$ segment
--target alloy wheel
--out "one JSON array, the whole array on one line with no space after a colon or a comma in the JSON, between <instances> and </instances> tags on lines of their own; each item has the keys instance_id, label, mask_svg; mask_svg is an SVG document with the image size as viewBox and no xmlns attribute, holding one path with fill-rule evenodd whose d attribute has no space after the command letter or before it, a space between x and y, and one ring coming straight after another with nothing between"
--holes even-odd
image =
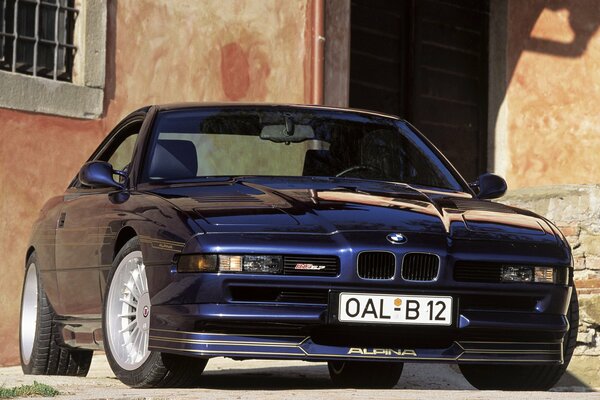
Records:
<instances>
[{"instance_id":1,"label":"alloy wheel","mask_svg":"<svg viewBox=\"0 0 600 400\"><path fill-rule=\"evenodd\" d=\"M143 364L151 354L148 348L150 311L151 307L146 274L141 251L133 251L123 258L115 271L110 284L107 302L106 318L108 339L112 355L120 367L126 370L134 370Z\"/></svg>"},{"instance_id":2,"label":"alloy wheel","mask_svg":"<svg viewBox=\"0 0 600 400\"><path fill-rule=\"evenodd\" d=\"M37 269L35 263L31 263L26 273L21 308L21 321L20 348L22 359L24 364L29 364L33 350L37 326L38 304L38 291L39 291L37 275Z\"/></svg>"}]
</instances>

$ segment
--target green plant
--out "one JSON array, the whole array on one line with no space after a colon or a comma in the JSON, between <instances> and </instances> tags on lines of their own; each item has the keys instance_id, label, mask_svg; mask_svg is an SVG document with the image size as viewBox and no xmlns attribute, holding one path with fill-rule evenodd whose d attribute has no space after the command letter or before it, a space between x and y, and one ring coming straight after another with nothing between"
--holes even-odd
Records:
<instances>
[{"instance_id":1,"label":"green plant","mask_svg":"<svg viewBox=\"0 0 600 400\"><path fill-rule=\"evenodd\" d=\"M0 399L19 397L44 396L42 397L53 397L61 393L51 386L34 381L34 383L30 385L23 385L15 387L8 388L0 385Z\"/></svg>"}]
</instances>

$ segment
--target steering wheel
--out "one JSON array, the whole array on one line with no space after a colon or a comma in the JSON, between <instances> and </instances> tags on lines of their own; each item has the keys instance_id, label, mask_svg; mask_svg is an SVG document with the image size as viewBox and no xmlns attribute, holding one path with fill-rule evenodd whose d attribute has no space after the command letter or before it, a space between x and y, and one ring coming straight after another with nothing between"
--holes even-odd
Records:
<instances>
[{"instance_id":1,"label":"steering wheel","mask_svg":"<svg viewBox=\"0 0 600 400\"><path fill-rule=\"evenodd\" d=\"M377 173L382 173L382 172L379 168L372 166L364 164L359 164L361 165L355 165L348 168L342 171L335 175L337 177L342 177L351 172L356 171L364 170L371 171Z\"/></svg>"}]
</instances>

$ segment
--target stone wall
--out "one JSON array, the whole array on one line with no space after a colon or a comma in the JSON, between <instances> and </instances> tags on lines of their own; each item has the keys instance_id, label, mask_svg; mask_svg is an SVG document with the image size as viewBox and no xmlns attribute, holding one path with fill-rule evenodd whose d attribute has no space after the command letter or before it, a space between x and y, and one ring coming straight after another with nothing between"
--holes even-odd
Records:
<instances>
[{"instance_id":1,"label":"stone wall","mask_svg":"<svg viewBox=\"0 0 600 400\"><path fill-rule=\"evenodd\" d=\"M498 201L533 211L547 218L556 224L566 237L573 250L575 272L574 276L580 303L580 322L577 347L575 351L575 357L570 368L571 372L588 385L600 387L600 185L559 185L513 190Z\"/></svg>"}]
</instances>

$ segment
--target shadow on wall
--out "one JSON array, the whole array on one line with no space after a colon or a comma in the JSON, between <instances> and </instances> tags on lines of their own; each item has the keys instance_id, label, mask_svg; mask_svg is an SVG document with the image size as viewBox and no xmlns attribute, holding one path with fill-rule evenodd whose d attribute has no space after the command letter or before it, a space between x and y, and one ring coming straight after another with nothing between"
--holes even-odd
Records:
<instances>
[{"instance_id":1,"label":"shadow on wall","mask_svg":"<svg viewBox=\"0 0 600 400\"><path fill-rule=\"evenodd\" d=\"M509 7L500 13L506 12L506 31L498 33L507 47L498 51L506 55L504 71L498 71L503 78L497 89L490 92L494 98L490 98L490 138L494 144L495 128L500 108L504 101L514 75L516 67L523 53L530 52L564 58L579 58L584 55L591 39L600 26L600 3L593 1L554 0L531 0L525 1L513 0L509 3L504 0L498 0L501 7ZM557 12L564 10L568 11L568 22L573 38L569 41L562 41L534 36L533 29L545 10ZM495 165L493 152L490 152L490 165ZM564 31L564 27L555 27Z\"/></svg>"},{"instance_id":2,"label":"shadow on wall","mask_svg":"<svg viewBox=\"0 0 600 400\"><path fill-rule=\"evenodd\" d=\"M590 40L600 26L600 6L597 2L565 0L531 0L519 11L519 24L527 35L528 39L517 43L512 53L516 56L508 60L508 82L512 77L517 63L523 51L529 51L561 57L579 58L585 53ZM545 9L553 11L567 10L569 14L568 22L574 35L572 42L564 42L543 38L538 38L531 35L533 29L540 16Z\"/></svg>"}]
</instances>

